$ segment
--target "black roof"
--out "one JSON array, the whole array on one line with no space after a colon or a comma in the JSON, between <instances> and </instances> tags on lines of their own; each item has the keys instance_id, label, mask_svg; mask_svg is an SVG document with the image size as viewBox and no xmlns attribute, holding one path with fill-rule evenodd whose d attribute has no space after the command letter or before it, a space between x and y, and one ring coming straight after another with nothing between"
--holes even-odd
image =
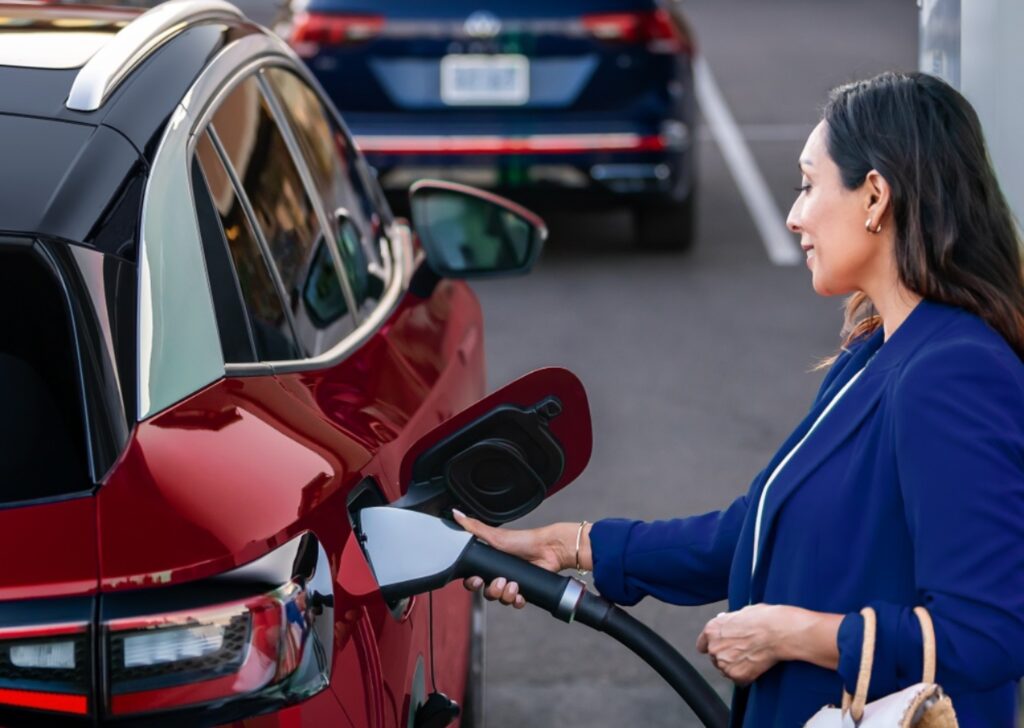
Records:
<instances>
[{"instance_id":1,"label":"black roof","mask_svg":"<svg viewBox=\"0 0 1024 728\"><path fill-rule=\"evenodd\" d=\"M144 179L167 120L210 59L232 39L261 30L245 23L227 29L220 23L194 26L176 35L136 67L96 112L70 111L65 104L79 69L55 69L0 65L0 216L0 233L29 234L83 243L132 260L135 256L137 222ZM68 11L73 18L90 12L114 20L133 17L134 11L75 7ZM53 16L54 6L40 6L40 12Z\"/></svg>"}]
</instances>

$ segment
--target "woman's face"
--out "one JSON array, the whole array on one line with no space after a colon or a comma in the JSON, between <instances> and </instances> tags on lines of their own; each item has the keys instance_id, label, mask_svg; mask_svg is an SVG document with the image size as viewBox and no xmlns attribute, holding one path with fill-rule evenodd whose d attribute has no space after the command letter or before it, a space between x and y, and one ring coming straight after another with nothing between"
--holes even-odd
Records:
<instances>
[{"instance_id":1,"label":"woman's face","mask_svg":"<svg viewBox=\"0 0 1024 728\"><path fill-rule=\"evenodd\" d=\"M856 190L849 190L842 184L839 168L828 154L826 138L827 126L823 120L811 133L800 156L799 165L802 177L798 196L788 216L787 227L801 236L801 246L807 257L807 264L811 271L813 288L819 295L842 295L871 288L870 282L887 273L888 263L884 240L889 236L869 233L865 227L873 202L867 182ZM872 225L877 226L880 221L872 220Z\"/></svg>"}]
</instances>

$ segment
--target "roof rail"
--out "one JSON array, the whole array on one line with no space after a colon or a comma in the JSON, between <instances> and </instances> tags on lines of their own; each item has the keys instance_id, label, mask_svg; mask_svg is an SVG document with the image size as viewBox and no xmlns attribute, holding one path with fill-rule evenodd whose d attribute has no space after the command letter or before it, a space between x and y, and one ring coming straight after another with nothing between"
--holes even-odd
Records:
<instances>
[{"instance_id":1,"label":"roof rail","mask_svg":"<svg viewBox=\"0 0 1024 728\"><path fill-rule=\"evenodd\" d=\"M109 96L135 67L173 37L192 25L203 22L244 20L244 16L237 7L224 0L168 0L143 13L122 29L81 68L74 81L66 105L69 110L94 111L100 108Z\"/></svg>"}]
</instances>

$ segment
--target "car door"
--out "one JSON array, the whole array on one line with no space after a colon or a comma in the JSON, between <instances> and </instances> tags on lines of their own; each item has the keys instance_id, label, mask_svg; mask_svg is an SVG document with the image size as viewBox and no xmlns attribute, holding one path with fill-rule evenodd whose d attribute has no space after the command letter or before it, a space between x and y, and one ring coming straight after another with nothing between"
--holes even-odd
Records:
<instances>
[{"instance_id":1,"label":"car door","mask_svg":"<svg viewBox=\"0 0 1024 728\"><path fill-rule=\"evenodd\" d=\"M357 327L354 337L363 343L348 350L342 341L333 359L322 369L278 373L281 383L324 419L361 442L373 453L368 482L388 502L402 495L398 465L409 446L432 427L484 395L484 373L480 307L468 287L461 283L443 280L429 290L403 294L394 305L387 300L406 228L392 224L380 191L340 120L309 79L296 69L280 66L261 71L293 133L297 149L307 166L314 195L329 216L327 240L332 238L343 266ZM461 698L466 673L469 632L469 597L459 585L452 585L432 596L433 616L427 599L371 613L390 713L403 725L424 694L432 626L434 641L437 690Z\"/></svg>"}]
</instances>

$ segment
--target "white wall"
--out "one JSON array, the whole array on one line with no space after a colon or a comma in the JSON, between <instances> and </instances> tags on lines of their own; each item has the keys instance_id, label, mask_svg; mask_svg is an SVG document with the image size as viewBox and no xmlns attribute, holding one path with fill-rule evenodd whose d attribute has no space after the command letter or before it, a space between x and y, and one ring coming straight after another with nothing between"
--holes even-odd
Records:
<instances>
[{"instance_id":1,"label":"white wall","mask_svg":"<svg viewBox=\"0 0 1024 728\"><path fill-rule=\"evenodd\" d=\"M1024 41L1024 0L918 0L922 8L921 70L940 75L958 87L978 112L1001 186L1020 224L1024 221ZM954 27L959 16L959 29Z\"/></svg>"},{"instance_id":2,"label":"white wall","mask_svg":"<svg viewBox=\"0 0 1024 728\"><path fill-rule=\"evenodd\" d=\"M1024 221L1024 109L1024 45L1021 37L1024 32L1024 3L1019 0L967 0L964 4L961 21L962 91L975 107L981 119L994 163L1004 192L1013 208L1019 222Z\"/></svg>"}]
</instances>

